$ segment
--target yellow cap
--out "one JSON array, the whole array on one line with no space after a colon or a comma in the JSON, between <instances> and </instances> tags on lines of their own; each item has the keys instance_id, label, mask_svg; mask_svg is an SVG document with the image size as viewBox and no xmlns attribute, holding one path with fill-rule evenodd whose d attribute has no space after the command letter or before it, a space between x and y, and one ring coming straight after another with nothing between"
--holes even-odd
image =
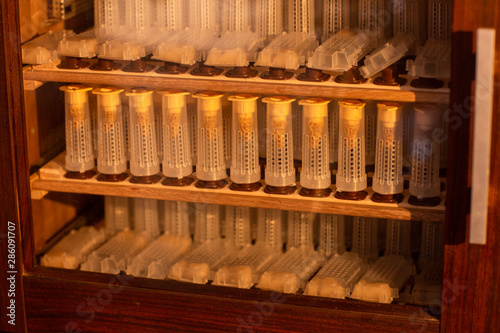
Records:
<instances>
[{"instance_id":1,"label":"yellow cap","mask_svg":"<svg viewBox=\"0 0 500 333\"><path fill-rule=\"evenodd\" d=\"M286 116L290 114L291 110L291 103L297 99L291 97L285 96L273 96L269 97L263 98L263 102L268 104L267 110L269 111L272 116Z\"/></svg>"},{"instance_id":2,"label":"yellow cap","mask_svg":"<svg viewBox=\"0 0 500 333\"><path fill-rule=\"evenodd\" d=\"M218 92L206 91L203 91L193 94L193 97L198 99L199 106L202 111L216 111L220 109L221 107L221 100L224 95L225 94Z\"/></svg>"},{"instance_id":3,"label":"yellow cap","mask_svg":"<svg viewBox=\"0 0 500 333\"><path fill-rule=\"evenodd\" d=\"M234 102L233 105L233 111L240 114L250 114L254 112L256 112L256 105L255 101L259 98L259 95L251 94L239 94L235 95L228 96L228 100Z\"/></svg>"},{"instance_id":4,"label":"yellow cap","mask_svg":"<svg viewBox=\"0 0 500 333\"><path fill-rule=\"evenodd\" d=\"M152 104L152 95L153 91L145 88L136 88L130 90L126 92L125 93L126 96L132 97L130 100L130 107L133 108L143 108L150 107Z\"/></svg>"},{"instance_id":5,"label":"yellow cap","mask_svg":"<svg viewBox=\"0 0 500 333\"><path fill-rule=\"evenodd\" d=\"M303 105L304 115L306 117L310 117L314 118L321 117L326 117L328 114L328 103L332 100L320 98L307 98L299 101L299 105Z\"/></svg>"},{"instance_id":6,"label":"yellow cap","mask_svg":"<svg viewBox=\"0 0 500 333\"><path fill-rule=\"evenodd\" d=\"M164 90L161 90L157 92L163 96L163 106L168 108L169 109L177 108L181 108L185 106L186 104L186 97L184 97L190 94L190 93L184 90L176 89L168 89Z\"/></svg>"},{"instance_id":7,"label":"yellow cap","mask_svg":"<svg viewBox=\"0 0 500 333\"><path fill-rule=\"evenodd\" d=\"M119 88L113 87L103 87L101 88L97 88L92 91L94 95L95 94L98 95L98 104L102 106L115 106L120 104L120 93L124 91L124 90Z\"/></svg>"},{"instance_id":8,"label":"yellow cap","mask_svg":"<svg viewBox=\"0 0 500 333\"><path fill-rule=\"evenodd\" d=\"M394 123L401 119L401 106L403 106L399 103L393 102L380 102L376 104L378 109L378 114L380 121L387 123Z\"/></svg>"},{"instance_id":9,"label":"yellow cap","mask_svg":"<svg viewBox=\"0 0 500 333\"><path fill-rule=\"evenodd\" d=\"M60 86L60 90L65 92L65 99L67 103L72 104L82 104L87 103L88 99L87 92L92 90L92 87L90 87L82 85L70 85L61 87Z\"/></svg>"},{"instance_id":10,"label":"yellow cap","mask_svg":"<svg viewBox=\"0 0 500 333\"><path fill-rule=\"evenodd\" d=\"M342 100L344 101L339 101L339 104L340 108L344 108L348 110L342 114L344 115L344 120L353 121L358 121L362 119L363 115L364 107L367 104L359 100Z\"/></svg>"}]
</instances>

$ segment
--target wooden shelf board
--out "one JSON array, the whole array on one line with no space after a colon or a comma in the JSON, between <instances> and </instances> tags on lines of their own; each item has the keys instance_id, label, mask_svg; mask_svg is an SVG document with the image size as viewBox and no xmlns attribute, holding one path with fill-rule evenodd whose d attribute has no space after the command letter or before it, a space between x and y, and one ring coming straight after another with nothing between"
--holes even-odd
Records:
<instances>
[{"instance_id":1,"label":"wooden shelf board","mask_svg":"<svg viewBox=\"0 0 500 333\"><path fill-rule=\"evenodd\" d=\"M380 100L404 102L419 102L449 104L449 88L433 89L416 89L407 84L401 87L389 87L374 85L372 77L367 83L358 85L340 84L332 80L318 83L300 81L294 78L290 80L281 81L271 80L264 80L259 77L248 79L239 79L229 78L223 75L212 77L199 77L193 76L188 73L177 75L158 74L154 70L147 73L130 73L119 70L111 72L95 71L89 69L69 70L56 68L57 63L37 66L24 69L24 80L63 82L97 85L130 86L142 86L154 89L172 87L191 91L208 90L228 92L240 92L270 95L274 94L298 96L311 96L333 98L349 98L369 100ZM160 64L153 61L157 69ZM301 69L297 73L305 71ZM407 81L411 83L411 78Z\"/></svg>"},{"instance_id":2,"label":"wooden shelf board","mask_svg":"<svg viewBox=\"0 0 500 333\"><path fill-rule=\"evenodd\" d=\"M276 195L268 194L263 191L264 186L257 192L241 192L230 190L229 185L222 189L214 190L196 188L194 184L186 187L170 187L162 185L161 182L152 185L132 184L127 180L117 183L109 183L97 181L96 177L86 180L77 180L64 178L64 152L39 170L40 177L32 181L32 190L38 190L101 195L135 197L163 200L170 200L216 204L253 207L344 215L404 220L433 221L443 222L445 217L444 192L440 205L436 207L420 207L409 205L407 201L409 196L408 190L404 191L405 199L401 204L382 204L371 201L370 197L373 192L368 188L368 197L362 201L349 201L336 199L332 194L326 198L310 198L299 195L300 184L297 184L298 190L292 195ZM335 191L333 184L331 188Z\"/></svg>"}]
</instances>

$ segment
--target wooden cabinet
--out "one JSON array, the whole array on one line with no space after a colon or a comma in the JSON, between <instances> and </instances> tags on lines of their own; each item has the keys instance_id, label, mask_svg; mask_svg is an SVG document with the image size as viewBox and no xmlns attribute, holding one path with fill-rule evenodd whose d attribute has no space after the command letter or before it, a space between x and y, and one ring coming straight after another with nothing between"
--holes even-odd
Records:
<instances>
[{"instance_id":1,"label":"wooden cabinet","mask_svg":"<svg viewBox=\"0 0 500 333\"><path fill-rule=\"evenodd\" d=\"M490 187L489 194L488 238L486 245L468 245L468 221L470 202L470 188L473 102L475 61L475 32L478 27L500 28L500 3L493 1L456 0L454 6L452 70L451 93L441 91L395 90L374 87L355 88L338 86L334 88L325 84L295 84L242 80L234 82L223 79L172 78L154 74L140 76L126 73L107 75L86 71L76 74L57 70L41 69L22 71L20 58L18 1L8 0L0 4L0 19L3 29L0 40L4 46L0 51L1 68L0 95L0 190L1 271L15 277L15 298L7 295L13 284L2 277L0 306L7 308L11 299L16 300L15 326L10 325L3 315L0 324L1 331L63 331L67 332L106 331L239 331L243 332L266 331L326 332L331 331L404 332L454 332L465 331L492 332L500 327L499 231L497 225L500 220L500 171L495 167L500 156L500 147L494 144L500 139L500 93L495 85ZM187 89L205 89L235 92L268 93L339 98L383 99L406 102L450 103L448 147L449 151L446 202L436 208L418 208L408 205L361 204L353 205L319 199L312 200L295 195L288 197L240 194L227 190L215 192L130 184L117 187L111 187L89 181L74 183L56 180L43 180L29 174L23 90L23 77L27 80L86 83L90 84L145 85L152 88L171 86ZM38 214L30 200L31 190L107 195L118 193L127 196L191 201L194 195L198 202L243 204L252 207L274 207L279 203L282 209L297 210L412 220L444 221L446 237L442 303L425 307L375 304L272 293L258 290L243 290L211 286L191 285L168 280L155 280L40 267L35 261L33 216ZM8 268L9 244L15 244L16 260L14 268ZM497 34L496 61L500 60L500 34ZM495 81L499 80L500 70L495 72Z\"/></svg>"}]
</instances>

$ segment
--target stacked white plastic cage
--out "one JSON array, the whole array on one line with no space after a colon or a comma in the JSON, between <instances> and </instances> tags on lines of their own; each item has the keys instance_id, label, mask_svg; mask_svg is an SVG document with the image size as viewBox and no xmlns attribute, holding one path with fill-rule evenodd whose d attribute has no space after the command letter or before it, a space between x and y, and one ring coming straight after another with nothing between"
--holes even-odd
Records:
<instances>
[{"instance_id":1,"label":"stacked white plastic cage","mask_svg":"<svg viewBox=\"0 0 500 333\"><path fill-rule=\"evenodd\" d=\"M323 33L321 41L324 42L341 30L350 28L350 26L355 23L350 21L350 0L323 0Z\"/></svg>"},{"instance_id":2,"label":"stacked white plastic cage","mask_svg":"<svg viewBox=\"0 0 500 333\"><path fill-rule=\"evenodd\" d=\"M336 215L328 214L320 214L319 229L319 241L318 252L328 258L344 253L346 248L345 243L345 216Z\"/></svg>"},{"instance_id":3,"label":"stacked white plastic cage","mask_svg":"<svg viewBox=\"0 0 500 333\"><path fill-rule=\"evenodd\" d=\"M104 196L105 204L105 232L108 237L113 236L119 232L126 229L131 229L132 225L130 217L129 208L130 199L126 197Z\"/></svg>"}]
</instances>

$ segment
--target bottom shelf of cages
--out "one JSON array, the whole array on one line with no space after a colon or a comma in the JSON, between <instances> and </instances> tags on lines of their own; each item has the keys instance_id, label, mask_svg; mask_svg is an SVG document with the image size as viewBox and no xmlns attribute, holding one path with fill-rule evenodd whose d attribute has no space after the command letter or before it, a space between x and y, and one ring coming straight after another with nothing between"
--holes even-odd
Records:
<instances>
[{"instance_id":1,"label":"bottom shelf of cages","mask_svg":"<svg viewBox=\"0 0 500 333\"><path fill-rule=\"evenodd\" d=\"M112 274L157 281L179 281L186 284L219 286L234 289L264 290L315 299L347 299L371 303L429 305L440 304L442 280L444 224L440 222L389 220L318 213L232 206L149 199L105 196L104 220L60 232L60 238L38 256L41 266L61 268L74 271Z\"/></svg>"}]
</instances>

